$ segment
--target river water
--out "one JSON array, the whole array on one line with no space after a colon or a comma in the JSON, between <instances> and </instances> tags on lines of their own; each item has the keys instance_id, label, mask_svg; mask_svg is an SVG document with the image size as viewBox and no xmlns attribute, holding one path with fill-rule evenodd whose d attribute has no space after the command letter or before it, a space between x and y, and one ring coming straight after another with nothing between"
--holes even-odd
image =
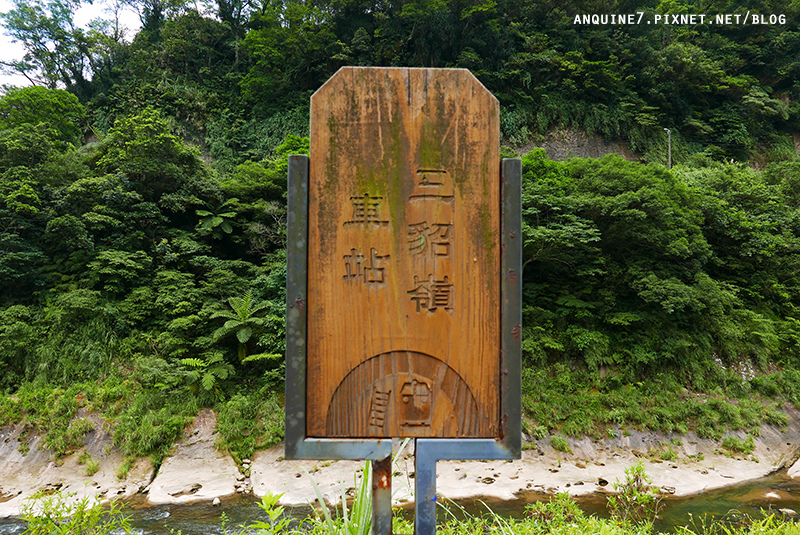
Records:
<instances>
[{"instance_id":1,"label":"river water","mask_svg":"<svg viewBox=\"0 0 800 535\"><path fill-rule=\"evenodd\" d=\"M800 481L788 478L784 470L764 478L743 484L684 498L667 498L655 527L659 532L670 532L677 526L692 525L693 517L698 527L700 518L735 520L743 515L759 517L764 509L788 508L800 512ZM199 504L187 506L164 506L142 507L133 502L125 510L136 532L143 535L168 535L180 532L184 535L203 535L222 534L221 517L223 511L229 519L229 529L263 518L264 514L257 505L258 501L253 496L224 499L222 506L216 507L209 504ZM504 516L521 518L524 514L526 505L532 501L548 498L533 494L511 501L499 501L490 499L462 501L458 504L472 514L480 514L486 511L484 503L496 513ZM599 494L575 499L587 513L608 517L605 507L605 497ZM0 519L0 534L18 534L24 531L25 523L17 519ZM291 516L298 520L307 516L312 510L308 507L300 507L287 511ZM413 508L403 512L413 519Z\"/></svg>"}]
</instances>

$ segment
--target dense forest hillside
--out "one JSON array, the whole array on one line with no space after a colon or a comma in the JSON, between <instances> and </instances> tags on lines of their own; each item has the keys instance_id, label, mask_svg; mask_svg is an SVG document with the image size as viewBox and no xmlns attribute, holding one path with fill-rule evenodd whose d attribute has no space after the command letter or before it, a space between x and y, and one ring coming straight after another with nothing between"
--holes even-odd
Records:
<instances>
[{"instance_id":1,"label":"dense forest hillside","mask_svg":"<svg viewBox=\"0 0 800 535\"><path fill-rule=\"evenodd\" d=\"M500 99L504 152L509 156L557 128L626 141L643 161L630 163L617 156L554 162L538 149L523 155L524 281L524 404L529 435L619 433L632 426L721 438L726 431L786 422L781 403L800 404L800 101L800 2L652 2L603 4L508 0L365 2L359 0L281 1L218 0L201 4L175 0L130 0L141 14L142 29L128 41L112 18L81 29L74 22L76 0L16 1L1 23L28 51L23 59L5 65L31 79L32 87L5 87L0 102L0 346L2 423L24 421L43 433L56 456L77 447L87 426L74 418L77 407L93 408L115 426L115 442L129 455L161 456L200 406L217 408L225 446L240 460L282 436L287 155L307 152L309 95L342 65L468 67ZM576 14L610 13L782 14L781 24L576 24ZM674 170L666 169L667 128L671 129Z\"/></svg>"}]
</instances>

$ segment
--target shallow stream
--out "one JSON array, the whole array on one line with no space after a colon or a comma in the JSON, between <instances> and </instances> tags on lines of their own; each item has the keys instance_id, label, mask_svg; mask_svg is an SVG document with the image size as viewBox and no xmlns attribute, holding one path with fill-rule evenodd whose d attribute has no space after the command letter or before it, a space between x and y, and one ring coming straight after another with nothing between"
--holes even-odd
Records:
<instances>
[{"instance_id":1,"label":"shallow stream","mask_svg":"<svg viewBox=\"0 0 800 535\"><path fill-rule=\"evenodd\" d=\"M787 478L785 470L758 480L690 497L665 499L661 517L656 523L656 532L671 532L675 526L692 525L692 519L698 527L704 515L714 519L735 520L743 515L758 517L764 509L788 508L800 512L800 481ZM126 508L126 514L130 515L132 526L142 535L165 535L181 533L185 535L209 535L222 533L220 518L223 511L229 519L229 530L264 516L254 497L226 498L221 507L215 507L210 504L199 504L187 506L169 506L137 507L135 503ZM530 502L548 498L532 494L512 501L501 501L489 499L463 501L458 504L471 514L481 514L486 511L486 506L502 516L522 518L525 513L525 506ZM604 517L608 515L605 506L606 498L600 494L575 499L582 508L589 513ZM17 519L0 519L0 534L18 534L24 531L25 523ZM309 507L297 507L288 512L297 519L305 518L311 511ZM413 507L404 513L413 519Z\"/></svg>"}]
</instances>

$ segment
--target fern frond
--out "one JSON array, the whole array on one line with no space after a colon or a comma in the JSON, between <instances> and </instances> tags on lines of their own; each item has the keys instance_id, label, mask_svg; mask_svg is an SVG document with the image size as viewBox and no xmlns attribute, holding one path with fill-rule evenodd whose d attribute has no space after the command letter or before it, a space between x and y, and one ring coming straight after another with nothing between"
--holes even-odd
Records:
<instances>
[{"instance_id":1,"label":"fern frond","mask_svg":"<svg viewBox=\"0 0 800 535\"><path fill-rule=\"evenodd\" d=\"M245 344L250 338L253 332L251 327L247 326L241 328L236 331L236 336L240 343Z\"/></svg>"},{"instance_id":2,"label":"fern frond","mask_svg":"<svg viewBox=\"0 0 800 535\"><path fill-rule=\"evenodd\" d=\"M201 383L203 388L207 391L212 389L216 383L217 379L214 374L209 372L204 375Z\"/></svg>"},{"instance_id":3,"label":"fern frond","mask_svg":"<svg viewBox=\"0 0 800 535\"><path fill-rule=\"evenodd\" d=\"M253 354L248 356L242 360L242 363L265 360L278 360L283 358L284 356L283 354L275 353L259 353L257 354Z\"/></svg>"}]
</instances>

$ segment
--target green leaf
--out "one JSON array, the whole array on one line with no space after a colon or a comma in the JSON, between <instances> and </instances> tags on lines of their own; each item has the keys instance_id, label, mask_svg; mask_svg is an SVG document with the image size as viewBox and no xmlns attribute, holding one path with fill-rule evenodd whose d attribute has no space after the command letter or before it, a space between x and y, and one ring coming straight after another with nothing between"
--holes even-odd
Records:
<instances>
[{"instance_id":1,"label":"green leaf","mask_svg":"<svg viewBox=\"0 0 800 535\"><path fill-rule=\"evenodd\" d=\"M242 360L242 363L265 360L278 360L283 358L284 356L283 354L275 353L259 353L257 354L253 354L248 356Z\"/></svg>"},{"instance_id":2,"label":"green leaf","mask_svg":"<svg viewBox=\"0 0 800 535\"><path fill-rule=\"evenodd\" d=\"M240 343L245 344L250 338L252 334L252 328L248 327L243 327L245 328L240 329L236 332L236 336Z\"/></svg>"},{"instance_id":3,"label":"green leaf","mask_svg":"<svg viewBox=\"0 0 800 535\"><path fill-rule=\"evenodd\" d=\"M210 391L215 385L217 380L213 373L206 373L203 377L201 382L202 386L206 391Z\"/></svg>"}]
</instances>

